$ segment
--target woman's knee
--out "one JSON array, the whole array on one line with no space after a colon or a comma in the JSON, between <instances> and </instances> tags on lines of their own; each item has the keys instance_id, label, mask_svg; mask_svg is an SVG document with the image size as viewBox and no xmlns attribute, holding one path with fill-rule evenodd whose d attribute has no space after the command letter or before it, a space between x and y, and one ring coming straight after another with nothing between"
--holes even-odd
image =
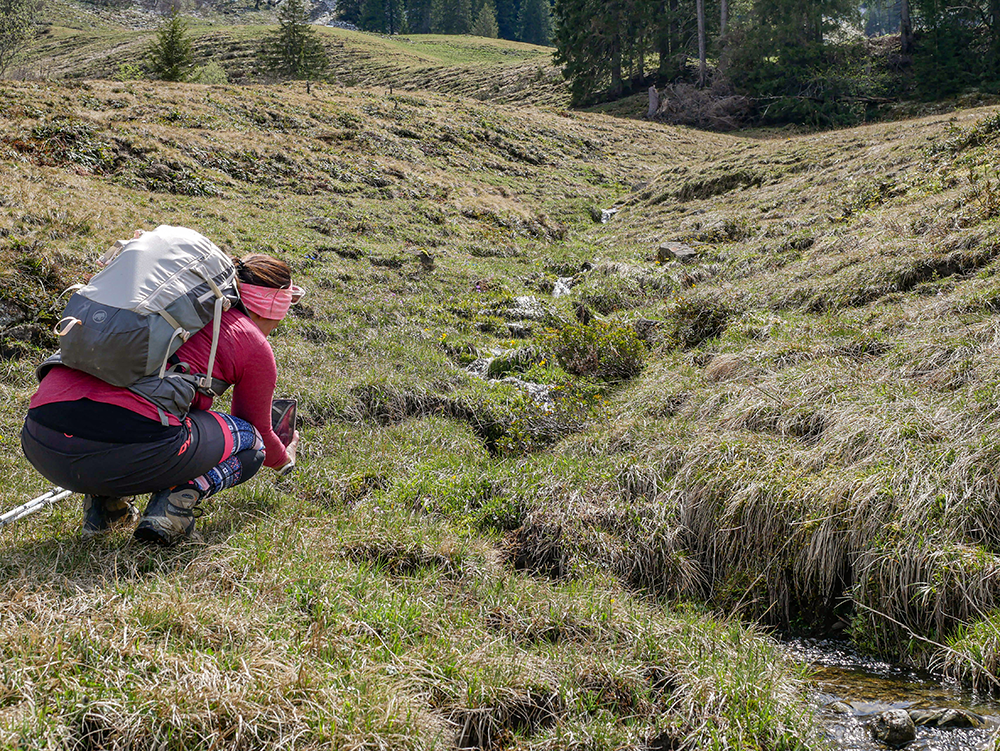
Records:
<instances>
[{"instance_id":1,"label":"woman's knee","mask_svg":"<svg viewBox=\"0 0 1000 751\"><path fill-rule=\"evenodd\" d=\"M255 476L262 466L265 459L265 453L263 448L250 448L237 453L235 456L241 465L240 482L244 482Z\"/></svg>"}]
</instances>

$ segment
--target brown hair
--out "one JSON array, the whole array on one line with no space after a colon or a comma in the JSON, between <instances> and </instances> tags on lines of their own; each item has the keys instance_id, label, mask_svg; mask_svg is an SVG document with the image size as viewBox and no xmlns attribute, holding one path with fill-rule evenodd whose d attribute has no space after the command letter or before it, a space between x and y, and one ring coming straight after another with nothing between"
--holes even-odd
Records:
<instances>
[{"instance_id":1,"label":"brown hair","mask_svg":"<svg viewBox=\"0 0 1000 751\"><path fill-rule=\"evenodd\" d=\"M283 261L264 254L256 253L251 253L240 259L234 259L237 270L237 278L243 283L278 289L284 289L291 287L291 268Z\"/></svg>"}]
</instances>

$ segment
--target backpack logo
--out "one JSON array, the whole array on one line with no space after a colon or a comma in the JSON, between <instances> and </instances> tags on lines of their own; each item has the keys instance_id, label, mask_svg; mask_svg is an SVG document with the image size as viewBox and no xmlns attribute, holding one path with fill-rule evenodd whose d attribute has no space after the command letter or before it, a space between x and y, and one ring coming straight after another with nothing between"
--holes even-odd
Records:
<instances>
[{"instance_id":1,"label":"backpack logo","mask_svg":"<svg viewBox=\"0 0 1000 751\"><path fill-rule=\"evenodd\" d=\"M103 310L95 311L91 318L94 323L100 324L104 322L107 318L107 312Z\"/></svg>"}]
</instances>

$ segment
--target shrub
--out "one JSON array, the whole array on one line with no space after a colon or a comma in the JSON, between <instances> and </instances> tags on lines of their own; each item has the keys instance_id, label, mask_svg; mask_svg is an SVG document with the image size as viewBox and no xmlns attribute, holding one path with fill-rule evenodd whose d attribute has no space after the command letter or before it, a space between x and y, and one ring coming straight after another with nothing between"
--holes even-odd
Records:
<instances>
[{"instance_id":1,"label":"shrub","mask_svg":"<svg viewBox=\"0 0 1000 751\"><path fill-rule=\"evenodd\" d=\"M682 296L677 299L672 313L674 321L673 337L677 345L683 348L694 347L709 339L720 336L725 330L733 311L722 301L710 296Z\"/></svg>"},{"instance_id":2,"label":"shrub","mask_svg":"<svg viewBox=\"0 0 1000 751\"><path fill-rule=\"evenodd\" d=\"M591 274L578 287L576 291L582 303L592 308L601 315L608 315L612 313L637 307L645 301L645 294L639 281L631 277L619 276L602 276Z\"/></svg>"},{"instance_id":3,"label":"shrub","mask_svg":"<svg viewBox=\"0 0 1000 751\"><path fill-rule=\"evenodd\" d=\"M568 381L551 388L548 393L551 402L541 403L522 393L500 405L494 405L491 416L495 426L502 431L495 442L497 455L514 456L539 450L551 445L571 434L582 430L588 422L598 417L603 398L598 387L590 381Z\"/></svg>"},{"instance_id":4,"label":"shrub","mask_svg":"<svg viewBox=\"0 0 1000 751\"><path fill-rule=\"evenodd\" d=\"M226 72L216 61L212 61L196 69L192 77L193 82L216 85L228 84L229 80Z\"/></svg>"},{"instance_id":5,"label":"shrub","mask_svg":"<svg viewBox=\"0 0 1000 751\"><path fill-rule=\"evenodd\" d=\"M548 343L563 368L572 375L590 377L605 381L615 381L633 377L641 371L647 349L632 327L596 320L588 324L571 324L552 334Z\"/></svg>"}]
</instances>

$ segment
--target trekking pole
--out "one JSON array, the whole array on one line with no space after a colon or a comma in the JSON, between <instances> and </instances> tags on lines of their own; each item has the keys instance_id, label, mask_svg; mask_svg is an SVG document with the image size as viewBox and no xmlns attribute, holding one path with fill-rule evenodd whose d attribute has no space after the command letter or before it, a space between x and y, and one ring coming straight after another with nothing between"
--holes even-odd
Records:
<instances>
[{"instance_id":1,"label":"trekking pole","mask_svg":"<svg viewBox=\"0 0 1000 751\"><path fill-rule=\"evenodd\" d=\"M26 517L71 495L73 491L66 490L60 487L55 487L49 491L5 513L0 516L0 533L10 524Z\"/></svg>"}]
</instances>

